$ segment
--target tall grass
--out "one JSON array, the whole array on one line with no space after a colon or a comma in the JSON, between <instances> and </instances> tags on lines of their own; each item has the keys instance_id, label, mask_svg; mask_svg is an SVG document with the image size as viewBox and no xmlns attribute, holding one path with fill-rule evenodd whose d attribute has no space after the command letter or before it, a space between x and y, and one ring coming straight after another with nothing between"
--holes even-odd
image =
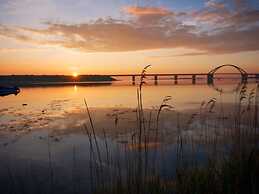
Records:
<instances>
[{"instance_id":1,"label":"tall grass","mask_svg":"<svg viewBox=\"0 0 259 194\"><path fill-rule=\"evenodd\" d=\"M234 121L234 125L226 126L225 118L221 110L218 116L214 109L217 105L217 99L213 98L207 102L202 102L199 111L190 115L190 117L184 126L180 118L181 114L177 112L177 128L176 159L175 174L171 179L165 179L160 173L160 166L163 165L163 155L164 151L163 140L163 133L159 126L161 114L163 110L172 110L173 106L170 103L172 96L166 96L157 110L155 118L155 126L152 126L152 112L149 112L147 120L143 106L143 87L145 83L145 73L150 66L146 66L142 71L140 83L137 89L137 129L132 135L130 148L136 148L129 151L125 145L124 160L118 157L116 161L116 170L107 169L100 173L102 177L108 172L109 179L108 184L101 184L96 180L94 193L146 194L159 193L179 193L183 194L196 193L255 193L259 192L259 172L258 141L257 137L258 129L258 106L259 86L248 93L246 84L240 91L236 109L233 113ZM203 135L198 139L184 132L192 130L193 124L199 122ZM197 158L199 150L198 145L202 145L206 151L206 160L202 166ZM106 155L108 166L111 165L110 160L112 157L106 142ZM150 144L157 144L153 149L149 148ZM222 131L218 131L221 125L223 126ZM246 125L242 124L245 118ZM107 138L104 133L105 143ZM186 150L187 146L191 148ZM210 122L214 122L213 126Z\"/></svg>"}]
</instances>

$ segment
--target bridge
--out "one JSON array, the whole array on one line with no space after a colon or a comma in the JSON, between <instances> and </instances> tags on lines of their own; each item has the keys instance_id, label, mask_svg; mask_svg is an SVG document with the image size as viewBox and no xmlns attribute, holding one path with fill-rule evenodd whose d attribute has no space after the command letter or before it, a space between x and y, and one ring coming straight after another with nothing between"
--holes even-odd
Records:
<instances>
[{"instance_id":1,"label":"bridge","mask_svg":"<svg viewBox=\"0 0 259 194\"><path fill-rule=\"evenodd\" d=\"M207 84L213 84L215 76L215 73L220 69L224 67L231 67L239 71L239 73L219 73L222 77L231 75L232 76L236 76L240 75L241 77L242 82L246 82L249 79L254 79L259 80L259 73L247 73L246 71L239 67L235 65L230 64L226 64L217 67L207 73L190 73L186 74L182 73L175 74L177 73L163 73L157 74L155 73L145 74L145 77L153 77L155 85L159 84L158 83L159 78L164 77L171 77L174 81L176 85L180 79L188 79L192 80L192 84L196 84L196 80L200 78L206 78L207 80ZM104 76L119 77L131 77L133 86L136 82L136 77L140 77L143 75L141 74L110 74Z\"/></svg>"}]
</instances>

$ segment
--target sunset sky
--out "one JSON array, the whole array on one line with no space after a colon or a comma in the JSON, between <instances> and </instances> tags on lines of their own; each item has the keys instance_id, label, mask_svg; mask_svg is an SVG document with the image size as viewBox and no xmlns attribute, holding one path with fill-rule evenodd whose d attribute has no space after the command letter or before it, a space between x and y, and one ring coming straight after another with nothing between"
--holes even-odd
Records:
<instances>
[{"instance_id":1,"label":"sunset sky","mask_svg":"<svg viewBox=\"0 0 259 194\"><path fill-rule=\"evenodd\" d=\"M91 74L132 73L139 72L147 63L152 65L151 72L189 73L194 72L207 72L214 67L227 63L239 65L249 72L259 72L259 0L253 0L76 0L0 0L0 74Z\"/></svg>"}]
</instances>

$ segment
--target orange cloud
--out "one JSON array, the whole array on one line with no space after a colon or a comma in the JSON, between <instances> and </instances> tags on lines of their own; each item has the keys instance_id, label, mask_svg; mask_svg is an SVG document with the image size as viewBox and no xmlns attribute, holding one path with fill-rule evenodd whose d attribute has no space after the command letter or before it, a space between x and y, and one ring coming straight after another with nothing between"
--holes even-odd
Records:
<instances>
[{"instance_id":1,"label":"orange cloud","mask_svg":"<svg viewBox=\"0 0 259 194\"><path fill-rule=\"evenodd\" d=\"M184 55L214 54L233 53L245 51L255 51L259 50L258 38L259 30L258 20L259 18L259 11L249 8L241 10L228 10L225 6L211 5L199 11L182 14L175 14L171 11L163 8L147 7L126 7L126 13L136 16L127 20L103 19L99 19L93 22L78 24L68 24L48 23L46 29L20 28L12 28L4 26L0 26L0 35L9 37L24 41L29 41L38 44L43 44L58 45L67 48L77 49L86 52L119 52L169 48L180 48L195 49L200 52L185 54ZM210 21L211 23L207 25L187 25L185 21L179 19L182 17L187 18L187 20Z\"/></svg>"},{"instance_id":2,"label":"orange cloud","mask_svg":"<svg viewBox=\"0 0 259 194\"><path fill-rule=\"evenodd\" d=\"M129 14L137 16L142 16L153 15L157 15L164 16L173 14L173 12L165 8L161 7L146 7L132 6L128 6L124 8L123 7L123 11Z\"/></svg>"}]
</instances>

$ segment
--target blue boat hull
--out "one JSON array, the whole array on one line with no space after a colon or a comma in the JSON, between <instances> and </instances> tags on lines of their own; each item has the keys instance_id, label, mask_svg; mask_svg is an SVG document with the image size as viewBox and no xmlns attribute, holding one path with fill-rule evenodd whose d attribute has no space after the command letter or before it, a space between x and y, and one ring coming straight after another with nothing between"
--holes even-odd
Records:
<instances>
[{"instance_id":1,"label":"blue boat hull","mask_svg":"<svg viewBox=\"0 0 259 194\"><path fill-rule=\"evenodd\" d=\"M5 96L13 94L16 95L19 93L20 93L20 89L17 87L0 87L0 96Z\"/></svg>"}]
</instances>

